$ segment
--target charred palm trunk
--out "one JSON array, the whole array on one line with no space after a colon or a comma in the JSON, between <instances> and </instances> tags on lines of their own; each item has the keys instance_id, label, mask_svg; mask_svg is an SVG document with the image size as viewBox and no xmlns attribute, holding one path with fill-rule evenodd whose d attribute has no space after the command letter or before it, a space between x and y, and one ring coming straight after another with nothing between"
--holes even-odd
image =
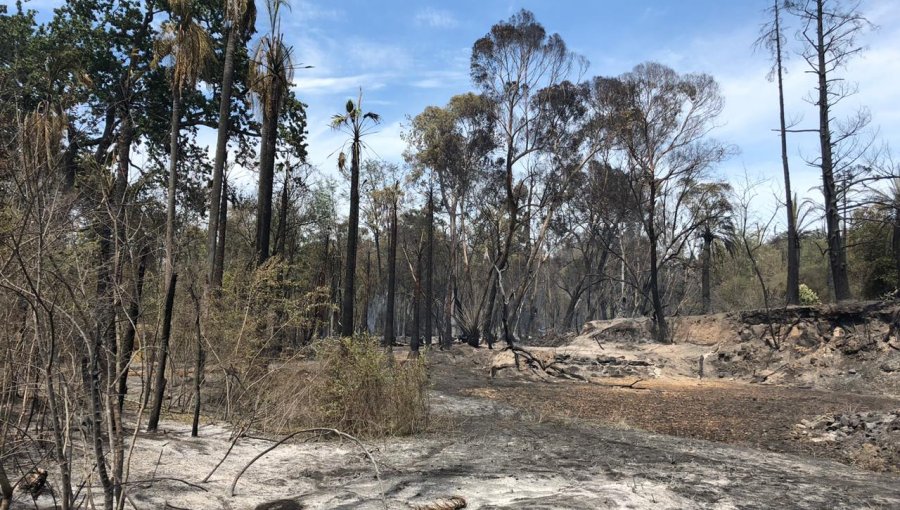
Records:
<instances>
[{"instance_id":1,"label":"charred palm trunk","mask_svg":"<svg viewBox=\"0 0 900 510\"><path fill-rule=\"evenodd\" d=\"M227 211L228 207L227 192L227 179L223 179L223 185L221 197L221 201L218 213L219 219L217 225L218 232L217 236L215 260L215 270L213 274L213 288L221 288L223 280L227 222Z\"/></svg>"},{"instance_id":2,"label":"charred palm trunk","mask_svg":"<svg viewBox=\"0 0 900 510\"><path fill-rule=\"evenodd\" d=\"M397 215L397 194L399 191L399 183L395 186L391 212L390 237L388 251L388 271L386 312L384 328L384 346L389 347L395 344L395 312L396 290L396 266L398 222Z\"/></svg>"},{"instance_id":3,"label":"charred palm trunk","mask_svg":"<svg viewBox=\"0 0 900 510\"><path fill-rule=\"evenodd\" d=\"M341 316L341 337L351 337L354 332L354 312L357 242L359 219L359 173L360 140L358 131L354 133L354 138L351 149L351 179L350 208L348 222L348 232L345 277L342 299Z\"/></svg>"},{"instance_id":4,"label":"charred palm trunk","mask_svg":"<svg viewBox=\"0 0 900 510\"><path fill-rule=\"evenodd\" d=\"M235 66L234 59L237 43L239 27L238 23L232 23L228 32L223 67L223 77L219 109L219 119L217 133L217 140L213 171L212 187L210 191L210 207L207 240L207 250L208 280L212 288L217 288L221 286L221 280L216 280L215 275L219 269L217 265L217 249L219 226L220 208L224 194L223 185L230 117L231 103Z\"/></svg>"},{"instance_id":5,"label":"charred palm trunk","mask_svg":"<svg viewBox=\"0 0 900 510\"><path fill-rule=\"evenodd\" d=\"M272 208L272 198L274 175L275 143L277 132L277 113L272 100L268 99L264 108L261 134L262 138L260 156L260 173L258 185L256 240L256 249L257 265L262 266L270 256L270 247Z\"/></svg>"}]
</instances>

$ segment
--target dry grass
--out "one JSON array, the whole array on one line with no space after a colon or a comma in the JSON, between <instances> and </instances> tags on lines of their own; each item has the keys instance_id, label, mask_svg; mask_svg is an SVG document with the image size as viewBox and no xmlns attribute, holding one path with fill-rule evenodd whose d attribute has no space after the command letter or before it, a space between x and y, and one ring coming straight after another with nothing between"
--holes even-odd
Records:
<instances>
[{"instance_id":1,"label":"dry grass","mask_svg":"<svg viewBox=\"0 0 900 510\"><path fill-rule=\"evenodd\" d=\"M859 448L849 453L849 458L852 464L863 469L879 472L883 472L888 470L888 463L881 454L880 450L874 444L865 443Z\"/></svg>"},{"instance_id":2,"label":"dry grass","mask_svg":"<svg viewBox=\"0 0 900 510\"><path fill-rule=\"evenodd\" d=\"M261 401L257 408L266 412L256 420L256 424L270 431L283 432L305 427L326 427L335 428L355 436L368 438L411 434L424 430L428 421L427 382L424 360L420 358L399 362L381 348L375 338L360 336L353 339L325 339L313 345L313 360L283 365L271 371L260 397Z\"/></svg>"}]
</instances>

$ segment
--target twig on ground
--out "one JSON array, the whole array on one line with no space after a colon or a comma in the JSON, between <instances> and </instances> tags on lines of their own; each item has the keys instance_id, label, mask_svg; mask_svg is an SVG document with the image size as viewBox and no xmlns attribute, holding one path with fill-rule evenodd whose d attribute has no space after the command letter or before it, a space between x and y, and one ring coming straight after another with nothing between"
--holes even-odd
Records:
<instances>
[{"instance_id":1,"label":"twig on ground","mask_svg":"<svg viewBox=\"0 0 900 510\"><path fill-rule=\"evenodd\" d=\"M645 380L646 379L640 378L629 384L606 384L606 386L615 387L619 387L628 389L641 390L646 390L650 388L635 387L635 385Z\"/></svg>"},{"instance_id":2,"label":"twig on ground","mask_svg":"<svg viewBox=\"0 0 900 510\"><path fill-rule=\"evenodd\" d=\"M128 481L130 482L123 482L123 485L130 484L152 484L158 481L174 481L182 483L189 486L203 491L208 492L206 488L179 478L171 477L155 477L150 479L144 480Z\"/></svg>"},{"instance_id":3,"label":"twig on ground","mask_svg":"<svg viewBox=\"0 0 900 510\"><path fill-rule=\"evenodd\" d=\"M222 458L209 473L200 483L207 483L211 477L224 462L227 458L235 446L238 440L243 436L245 430L243 427L234 438L231 443L225 454Z\"/></svg>"}]
</instances>

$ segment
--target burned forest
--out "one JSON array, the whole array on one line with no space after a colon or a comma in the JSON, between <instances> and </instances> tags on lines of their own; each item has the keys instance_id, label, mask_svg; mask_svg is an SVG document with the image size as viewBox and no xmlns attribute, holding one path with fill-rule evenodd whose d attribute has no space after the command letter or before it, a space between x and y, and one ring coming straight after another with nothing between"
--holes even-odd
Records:
<instances>
[{"instance_id":1,"label":"burned forest","mask_svg":"<svg viewBox=\"0 0 900 510\"><path fill-rule=\"evenodd\" d=\"M21 0L0 5L0 509L299 509L900 508L900 168L890 146L900 137L900 6L889 0L812 0L581 2L447 3L439 8L397 0Z\"/></svg>"}]
</instances>

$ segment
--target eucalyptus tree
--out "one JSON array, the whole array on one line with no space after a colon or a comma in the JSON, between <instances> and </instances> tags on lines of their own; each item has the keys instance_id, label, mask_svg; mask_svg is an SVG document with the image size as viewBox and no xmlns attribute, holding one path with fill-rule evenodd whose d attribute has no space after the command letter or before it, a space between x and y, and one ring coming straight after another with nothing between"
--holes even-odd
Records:
<instances>
[{"instance_id":1,"label":"eucalyptus tree","mask_svg":"<svg viewBox=\"0 0 900 510\"><path fill-rule=\"evenodd\" d=\"M773 64L768 77L776 81L778 90L779 114L779 128L781 147L781 154L785 193L785 208L787 215L786 231L787 243L787 275L785 299L787 304L796 305L800 303L799 290L800 247L796 211L793 200L788 153L787 137L788 129L785 112L783 76L785 72L784 61L786 57L784 47L786 43L784 32L782 14L782 6L783 0L773 0L772 5L766 12L772 16L771 21L763 25L760 36L755 45L764 47L771 55Z\"/></svg>"},{"instance_id":2,"label":"eucalyptus tree","mask_svg":"<svg viewBox=\"0 0 900 510\"><path fill-rule=\"evenodd\" d=\"M354 331L353 318L355 291L356 265L359 219L359 181L361 152L363 145L362 138L370 131L372 126L380 122L380 116L376 113L362 111L362 91L360 90L357 101L350 100L346 102L344 113L336 114L332 117L331 124L332 129L341 130L351 137L349 142L350 160L350 207L348 221L347 249L341 311L341 336L351 337ZM342 172L346 172L347 158L346 152L340 151L338 159L338 167Z\"/></svg>"},{"instance_id":3,"label":"eucalyptus tree","mask_svg":"<svg viewBox=\"0 0 900 510\"><path fill-rule=\"evenodd\" d=\"M818 128L813 131L819 135L820 157L808 163L821 169L829 263L836 301L851 299L847 264L846 247L842 238L839 199L841 192L835 184L836 174L853 166L860 156L855 138L871 119L867 110L861 110L848 121L838 122L833 117L831 108L843 99L856 92L856 85L835 75L863 50L858 38L872 25L859 11L859 2L839 0L792 0L786 4L789 11L802 23L797 35L803 46L801 55L817 82L814 103L818 110Z\"/></svg>"},{"instance_id":4,"label":"eucalyptus tree","mask_svg":"<svg viewBox=\"0 0 900 510\"><path fill-rule=\"evenodd\" d=\"M613 243L621 228L620 224L634 215L633 201L629 195L627 176L621 169L611 167L607 162L595 160L576 176L572 185L551 225L551 231L558 238L557 242L562 248L557 256L563 268L555 277L554 284L561 289L568 299L561 324L562 329L578 329L576 314L586 295L588 300L587 313L591 313L591 298L593 290L605 281L611 280L606 271L610 256L617 252Z\"/></svg>"},{"instance_id":5,"label":"eucalyptus tree","mask_svg":"<svg viewBox=\"0 0 900 510\"><path fill-rule=\"evenodd\" d=\"M165 256L165 296L160 349L155 377L154 397L147 427L148 431L155 431L158 425L166 383L165 373L168 351L177 275L175 268L175 230L177 175L179 156L179 138L181 122L181 101L184 91L195 87L202 73L207 67L213 55L211 38L194 19L194 2L190 0L169 0L170 19L163 24L162 32L155 45L156 63L169 60L168 72L171 94L171 122L166 217Z\"/></svg>"},{"instance_id":6,"label":"eucalyptus tree","mask_svg":"<svg viewBox=\"0 0 900 510\"><path fill-rule=\"evenodd\" d=\"M546 147L549 140L542 135L542 124L537 121L541 106L534 101L535 94L540 90L560 83L580 71L585 62L572 53L558 34L549 35L531 12L523 10L494 25L486 35L476 41L473 47L470 63L471 76L475 85L495 106L493 113L497 128L497 136L503 161L506 225L504 240L497 258L492 262L485 295L493 294L488 288L501 285L503 273L507 268L516 233L522 226L519 216L521 195L517 192L520 183L515 170L530 156ZM507 342L513 342L508 327L504 327ZM493 328L489 323L485 335ZM492 306L488 303L488 317Z\"/></svg>"},{"instance_id":7,"label":"eucalyptus tree","mask_svg":"<svg viewBox=\"0 0 900 510\"><path fill-rule=\"evenodd\" d=\"M267 0L266 6L269 19L269 33L261 38L256 48L251 62L250 75L251 88L256 95L262 115L257 211L257 220L255 248L257 265L261 265L269 258L272 215L272 197L279 118L293 77L292 49L284 42L284 35L281 31L281 8L288 5L285 0Z\"/></svg>"},{"instance_id":8,"label":"eucalyptus tree","mask_svg":"<svg viewBox=\"0 0 900 510\"><path fill-rule=\"evenodd\" d=\"M441 335L442 345L446 346L452 338L450 326L453 318L461 318L465 337L477 345L478 337L478 317L483 307L472 304L466 314L453 309L458 297L455 292L464 283L468 291L472 289L472 270L467 243L464 239L466 228L465 224L472 192L477 182L489 168L491 155L495 148L493 104L485 96L468 93L452 97L446 107L428 107L411 120L409 131L404 134L409 146L405 156L419 174L436 181L442 208L447 214L449 226L449 270L443 308L444 328Z\"/></svg>"},{"instance_id":9,"label":"eucalyptus tree","mask_svg":"<svg viewBox=\"0 0 900 510\"><path fill-rule=\"evenodd\" d=\"M526 296L531 293L532 304L535 296L531 291L545 258L544 251L551 224L577 177L598 158L605 157L611 148L612 134L610 130L609 109L604 96L595 89L596 79L580 84L565 81L545 88L536 93L533 100L537 109L536 124L542 126L538 139L543 148L534 157L529 169L526 209L524 262L521 269L522 273L516 285L510 289L511 306L507 320L512 321L516 330L521 330L521 322ZM535 315L533 303L526 318L523 334L530 333L531 317ZM531 238L530 218L541 218Z\"/></svg>"},{"instance_id":10,"label":"eucalyptus tree","mask_svg":"<svg viewBox=\"0 0 900 510\"><path fill-rule=\"evenodd\" d=\"M215 278L218 271L216 256L218 242L225 242L218 239L219 223L221 214L225 162L230 126L232 95L235 73L235 55L238 50L238 43L246 38L254 28L256 15L255 0L224 0L227 28L226 44L223 61L223 74L220 95L220 100L216 147L209 201L209 213L207 251L207 283L212 287L216 287L222 283Z\"/></svg>"},{"instance_id":11,"label":"eucalyptus tree","mask_svg":"<svg viewBox=\"0 0 900 510\"><path fill-rule=\"evenodd\" d=\"M659 276L662 265L677 255L697 224L680 225L674 216L683 209L679 208L702 172L728 155L729 148L708 137L724 105L718 85L711 76L704 74L679 74L662 64L651 62L636 66L634 70L606 83L603 93L609 106L617 145L622 153L623 167L628 170L630 191L640 210L641 223L648 240L650 273L648 285L657 339L662 342L670 341ZM660 243L667 235L665 250L661 251Z\"/></svg>"}]
</instances>

